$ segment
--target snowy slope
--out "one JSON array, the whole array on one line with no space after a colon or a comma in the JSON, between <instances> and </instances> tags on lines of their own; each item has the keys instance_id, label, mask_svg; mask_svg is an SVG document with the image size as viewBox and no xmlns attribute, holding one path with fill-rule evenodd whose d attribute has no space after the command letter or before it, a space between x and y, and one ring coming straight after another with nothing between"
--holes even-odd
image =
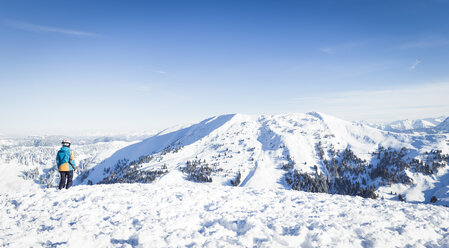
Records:
<instances>
[{"instance_id":1,"label":"snowy slope","mask_svg":"<svg viewBox=\"0 0 449 248\"><path fill-rule=\"evenodd\" d=\"M160 178L170 178L175 182L190 180L208 182L214 185L231 185L237 181L238 186L268 189L299 189L314 192L324 192L356 195L375 196L397 200L400 193L410 202L429 202L432 196L436 196L439 200L437 204L449 205L449 191L445 183L448 177L448 169L449 137L444 134L427 135L385 132L365 125L348 122L328 115L317 113L291 114L266 116L226 115L207 119L197 124L168 132L163 132L141 142L121 149L91 170L85 173L77 183L151 182ZM305 173L311 176L311 182L304 182Z\"/></svg>"},{"instance_id":2,"label":"snowy slope","mask_svg":"<svg viewBox=\"0 0 449 248\"><path fill-rule=\"evenodd\" d=\"M153 184L118 184L110 185L76 186L66 192L49 189L10 195L0 194L0 246L5 247L186 247L447 247L449 243L449 208L422 204L413 204L381 200L374 200L357 197L310 193L294 191L215 186L186 182L179 184L162 180Z\"/></svg>"}]
</instances>

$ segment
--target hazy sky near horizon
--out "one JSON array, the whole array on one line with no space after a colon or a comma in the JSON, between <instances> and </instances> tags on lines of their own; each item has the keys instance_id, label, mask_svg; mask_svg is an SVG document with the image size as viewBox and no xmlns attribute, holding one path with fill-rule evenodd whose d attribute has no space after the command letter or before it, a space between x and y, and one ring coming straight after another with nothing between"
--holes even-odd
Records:
<instances>
[{"instance_id":1,"label":"hazy sky near horizon","mask_svg":"<svg viewBox=\"0 0 449 248\"><path fill-rule=\"evenodd\" d=\"M373 122L384 122L398 119L433 117L449 114L449 0L388 1L354 0L331 1L195 1L38 1L4 0L0 2L0 134L57 134L76 135L96 131L111 132L161 129L172 125L198 121L211 116L229 113L266 114L318 111L348 120L363 120Z\"/></svg>"}]
</instances>

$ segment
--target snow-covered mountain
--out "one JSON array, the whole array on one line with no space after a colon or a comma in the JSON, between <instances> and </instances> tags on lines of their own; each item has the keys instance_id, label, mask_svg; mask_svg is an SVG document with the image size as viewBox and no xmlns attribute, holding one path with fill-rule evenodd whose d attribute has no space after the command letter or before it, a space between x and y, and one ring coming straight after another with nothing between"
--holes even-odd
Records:
<instances>
[{"instance_id":1,"label":"snow-covered mountain","mask_svg":"<svg viewBox=\"0 0 449 248\"><path fill-rule=\"evenodd\" d=\"M236 114L213 117L196 124L167 129L143 140L131 140L95 138L71 138L81 172L77 174L74 187L60 191L52 187L58 180L54 167L54 159L61 137L0 138L0 246L6 247L206 247L445 247L449 242L449 208L427 204L413 204L421 202L448 205L449 165L449 133L403 133L384 131L358 123L353 123L320 113L256 116ZM387 199L405 199L406 203Z\"/></svg>"},{"instance_id":2,"label":"snow-covered mountain","mask_svg":"<svg viewBox=\"0 0 449 248\"><path fill-rule=\"evenodd\" d=\"M442 122L435 127L436 130L440 132L449 133L449 117L447 118Z\"/></svg>"},{"instance_id":3,"label":"snow-covered mountain","mask_svg":"<svg viewBox=\"0 0 449 248\"><path fill-rule=\"evenodd\" d=\"M225 115L207 119L197 124L170 132L163 132L143 141L121 149L98 165L78 177L77 183L82 184L129 182L151 182L155 180L174 181L190 180L218 185L237 185L245 187L277 189L294 189L312 192L334 193L376 198L401 199L411 202L430 202L433 196L437 198L437 204L449 205L449 194L446 187L449 181L448 167L449 139L447 134L413 134L387 132L361 124L353 123L320 113L308 113L265 116Z\"/></svg>"}]
</instances>

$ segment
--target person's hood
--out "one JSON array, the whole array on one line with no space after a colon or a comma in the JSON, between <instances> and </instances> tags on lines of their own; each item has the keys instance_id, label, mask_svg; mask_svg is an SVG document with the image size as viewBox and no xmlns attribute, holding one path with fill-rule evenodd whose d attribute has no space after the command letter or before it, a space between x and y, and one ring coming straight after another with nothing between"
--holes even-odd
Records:
<instances>
[{"instance_id":1,"label":"person's hood","mask_svg":"<svg viewBox=\"0 0 449 248\"><path fill-rule=\"evenodd\" d=\"M71 149L69 147L63 146L63 148L62 146L60 150L64 151L68 151Z\"/></svg>"}]
</instances>

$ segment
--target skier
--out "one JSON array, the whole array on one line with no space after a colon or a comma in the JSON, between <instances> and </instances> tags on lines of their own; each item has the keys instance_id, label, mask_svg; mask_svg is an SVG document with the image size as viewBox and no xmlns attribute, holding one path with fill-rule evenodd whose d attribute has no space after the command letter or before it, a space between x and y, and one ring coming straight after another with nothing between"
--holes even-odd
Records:
<instances>
[{"instance_id":1,"label":"skier","mask_svg":"<svg viewBox=\"0 0 449 248\"><path fill-rule=\"evenodd\" d=\"M62 146L60 150L58 152L56 158L58 169L60 173L60 181L59 188L60 190L65 187L67 189L69 189L72 185L73 173L76 169L75 160L73 153L73 152L70 148L71 143L69 139L64 139L62 142Z\"/></svg>"}]
</instances>

